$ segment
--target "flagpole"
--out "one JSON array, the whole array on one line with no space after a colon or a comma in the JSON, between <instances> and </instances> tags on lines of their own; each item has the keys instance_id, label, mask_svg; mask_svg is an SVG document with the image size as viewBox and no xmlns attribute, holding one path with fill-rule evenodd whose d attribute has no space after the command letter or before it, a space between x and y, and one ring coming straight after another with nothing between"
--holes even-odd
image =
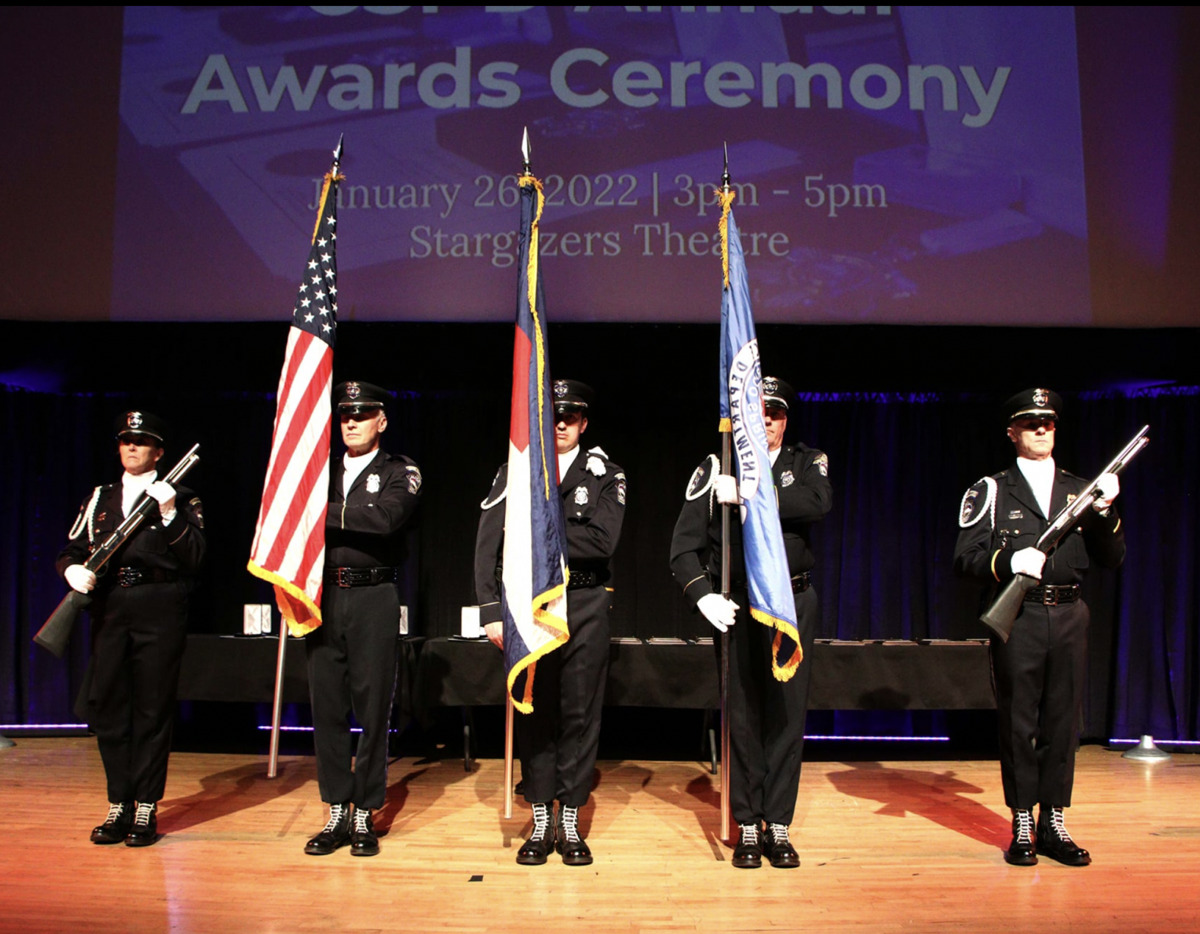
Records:
<instances>
[{"instance_id":1,"label":"flagpole","mask_svg":"<svg viewBox=\"0 0 1200 934\"><path fill-rule=\"evenodd\" d=\"M720 646L721 756L720 779L720 837L724 842L731 838L730 799L731 738L728 711L729 663L729 636L727 631L719 634ZM731 526L732 504L722 504L721 511L722 543L721 554L721 594L727 599L731 599ZM723 475L730 475L732 468L732 426L722 423L720 427L721 435L721 471ZM724 151L724 166L722 178L722 189L727 198L731 187L726 144Z\"/></svg>"},{"instance_id":2,"label":"flagpole","mask_svg":"<svg viewBox=\"0 0 1200 934\"><path fill-rule=\"evenodd\" d=\"M278 756L287 641L289 633L287 616L284 612L285 599L279 598L281 615L273 700L273 706L267 777L276 778L278 769ZM336 198L336 182L339 177L340 162L344 149L344 135L340 135L338 143L334 151L329 174L326 178L327 192ZM320 227L324 203L322 198L322 206L319 211L313 236L314 245ZM249 569L258 576L264 576L256 564L256 556L252 556ZM323 462L328 463L328 446L322 456ZM283 592L276 586L277 598ZM333 315L336 316L336 306L332 305ZM288 365L285 360L285 372ZM281 397L283 384L281 380ZM260 530L262 520L260 514Z\"/></svg>"},{"instance_id":3,"label":"flagpole","mask_svg":"<svg viewBox=\"0 0 1200 934\"><path fill-rule=\"evenodd\" d=\"M506 699L504 779L504 819L511 819L513 808L512 804L514 791L513 783L514 741L514 706L510 691L506 686L505 695ZM521 145L522 163L521 177L528 177L532 175L531 164L531 150L527 126L523 130Z\"/></svg>"},{"instance_id":4,"label":"flagpole","mask_svg":"<svg viewBox=\"0 0 1200 934\"><path fill-rule=\"evenodd\" d=\"M287 639L288 630L286 620L281 618L273 703L273 710L267 778L275 778L277 774L279 739L281 728L282 689L284 677Z\"/></svg>"},{"instance_id":5,"label":"flagpole","mask_svg":"<svg viewBox=\"0 0 1200 934\"><path fill-rule=\"evenodd\" d=\"M512 819L514 790L513 775L513 750L514 708L512 700L506 689L505 754L504 787L504 819Z\"/></svg>"}]
</instances>

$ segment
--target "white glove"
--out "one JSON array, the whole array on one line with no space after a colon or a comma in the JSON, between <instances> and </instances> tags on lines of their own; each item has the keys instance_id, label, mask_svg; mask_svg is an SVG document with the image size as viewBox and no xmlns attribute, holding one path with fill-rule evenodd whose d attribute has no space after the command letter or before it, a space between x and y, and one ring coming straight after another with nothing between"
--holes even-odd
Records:
<instances>
[{"instance_id":1,"label":"white glove","mask_svg":"<svg viewBox=\"0 0 1200 934\"><path fill-rule=\"evenodd\" d=\"M159 505L160 514L167 519L172 518L175 512L176 491L171 485L164 481L158 480L149 485L146 491L147 495L156 500Z\"/></svg>"},{"instance_id":2,"label":"white glove","mask_svg":"<svg viewBox=\"0 0 1200 934\"><path fill-rule=\"evenodd\" d=\"M1119 495L1120 489L1119 479L1115 473L1104 473L1096 480L1096 497L1093 503L1093 508L1100 512L1104 512L1111 507L1113 501Z\"/></svg>"},{"instance_id":3,"label":"white glove","mask_svg":"<svg viewBox=\"0 0 1200 934\"><path fill-rule=\"evenodd\" d=\"M97 580L96 575L82 564L74 564L67 567L64 571L64 577L69 586L74 590L80 593L87 593L94 589Z\"/></svg>"},{"instance_id":4,"label":"white glove","mask_svg":"<svg viewBox=\"0 0 1200 934\"><path fill-rule=\"evenodd\" d=\"M735 624L738 605L732 601L716 593L710 593L700 598L697 604L697 608L718 631L724 633Z\"/></svg>"},{"instance_id":5,"label":"white glove","mask_svg":"<svg viewBox=\"0 0 1200 934\"><path fill-rule=\"evenodd\" d=\"M1014 574L1023 574L1040 580L1046 556L1043 552L1033 547L1027 547L1014 553L1011 558L1011 568Z\"/></svg>"},{"instance_id":6,"label":"white glove","mask_svg":"<svg viewBox=\"0 0 1200 934\"><path fill-rule=\"evenodd\" d=\"M720 474L715 479L715 492L718 503L725 505L737 505L741 503L736 477L729 475Z\"/></svg>"}]
</instances>

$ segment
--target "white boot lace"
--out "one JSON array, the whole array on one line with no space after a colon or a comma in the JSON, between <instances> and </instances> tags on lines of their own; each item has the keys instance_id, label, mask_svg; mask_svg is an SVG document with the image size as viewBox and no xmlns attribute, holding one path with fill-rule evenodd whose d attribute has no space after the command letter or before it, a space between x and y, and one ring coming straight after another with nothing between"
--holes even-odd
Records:
<instances>
[{"instance_id":1,"label":"white boot lace","mask_svg":"<svg viewBox=\"0 0 1200 934\"><path fill-rule=\"evenodd\" d=\"M580 842L580 838L578 832L578 809L574 807L562 806L560 809L560 825L564 834L565 842L572 843Z\"/></svg>"},{"instance_id":2,"label":"white boot lace","mask_svg":"<svg viewBox=\"0 0 1200 934\"><path fill-rule=\"evenodd\" d=\"M156 804L152 802L150 803L142 802L137 805L134 820L134 825L138 827L147 827L156 809Z\"/></svg>"},{"instance_id":3,"label":"white boot lace","mask_svg":"<svg viewBox=\"0 0 1200 934\"><path fill-rule=\"evenodd\" d=\"M106 824L114 824L119 822L123 816L125 811L126 803L110 803L110 808L104 822Z\"/></svg>"},{"instance_id":4,"label":"white boot lace","mask_svg":"<svg viewBox=\"0 0 1200 934\"><path fill-rule=\"evenodd\" d=\"M1065 827L1063 808L1058 807L1052 807L1050 817L1050 825L1055 835L1063 842L1074 842Z\"/></svg>"},{"instance_id":5,"label":"white boot lace","mask_svg":"<svg viewBox=\"0 0 1200 934\"><path fill-rule=\"evenodd\" d=\"M330 804L330 817L322 832L331 832L335 831L345 818L347 810L347 806L343 804Z\"/></svg>"},{"instance_id":6,"label":"white boot lace","mask_svg":"<svg viewBox=\"0 0 1200 934\"><path fill-rule=\"evenodd\" d=\"M1019 843L1026 844L1031 844L1033 841L1033 826L1032 811L1025 809L1013 809L1014 825L1014 832Z\"/></svg>"},{"instance_id":7,"label":"white boot lace","mask_svg":"<svg viewBox=\"0 0 1200 934\"><path fill-rule=\"evenodd\" d=\"M536 803L532 805L533 823L533 828L530 840L535 840L539 841L546 838L550 822L550 811L549 806L545 803Z\"/></svg>"},{"instance_id":8,"label":"white boot lace","mask_svg":"<svg viewBox=\"0 0 1200 934\"><path fill-rule=\"evenodd\" d=\"M789 835L789 829L788 825L776 823L768 824L768 834L776 845L790 844Z\"/></svg>"},{"instance_id":9,"label":"white boot lace","mask_svg":"<svg viewBox=\"0 0 1200 934\"><path fill-rule=\"evenodd\" d=\"M759 844L759 827L757 823L754 824L740 824L741 845L756 846Z\"/></svg>"},{"instance_id":10,"label":"white boot lace","mask_svg":"<svg viewBox=\"0 0 1200 934\"><path fill-rule=\"evenodd\" d=\"M353 816L354 822L354 831L360 834L364 834L370 831L370 809L356 809Z\"/></svg>"}]
</instances>

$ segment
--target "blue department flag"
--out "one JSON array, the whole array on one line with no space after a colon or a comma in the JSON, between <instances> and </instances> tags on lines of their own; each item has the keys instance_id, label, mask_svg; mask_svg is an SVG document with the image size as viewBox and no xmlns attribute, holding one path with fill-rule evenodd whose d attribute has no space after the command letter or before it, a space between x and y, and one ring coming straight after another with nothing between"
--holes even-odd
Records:
<instances>
[{"instance_id":1,"label":"blue department flag","mask_svg":"<svg viewBox=\"0 0 1200 934\"><path fill-rule=\"evenodd\" d=\"M544 303L538 261L538 230L544 202L541 183L529 174L520 177L519 281L513 356L513 376L502 579L503 639L508 690L517 711L530 713L536 661L569 640L566 601L567 568L565 522L558 486L553 403L550 384ZM518 680L524 672L524 686L518 691Z\"/></svg>"},{"instance_id":2,"label":"blue department flag","mask_svg":"<svg viewBox=\"0 0 1200 934\"><path fill-rule=\"evenodd\" d=\"M742 504L740 508L744 557L752 618L775 629L771 665L775 678L785 682L793 676L802 658L795 608L764 421L761 367L752 313L744 256L732 210L733 193L718 192L722 205L720 228L724 277L721 312L720 377L719 402L722 432L732 432L732 446Z\"/></svg>"}]
</instances>

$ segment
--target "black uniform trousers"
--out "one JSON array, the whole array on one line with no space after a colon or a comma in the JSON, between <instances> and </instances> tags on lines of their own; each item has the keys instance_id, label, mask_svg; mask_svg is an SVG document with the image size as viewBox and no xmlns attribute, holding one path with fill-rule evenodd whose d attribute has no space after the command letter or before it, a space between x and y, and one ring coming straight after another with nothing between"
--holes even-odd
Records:
<instances>
[{"instance_id":1,"label":"black uniform trousers","mask_svg":"<svg viewBox=\"0 0 1200 934\"><path fill-rule=\"evenodd\" d=\"M759 822L790 824L794 815L801 770L805 726L818 608L816 591L811 587L795 594L798 627L804 658L790 680L781 683L772 675L772 646L775 630L751 618L747 593L733 593L730 598L739 605L736 622L728 634L730 657L726 714L730 719L730 800L732 817L738 825Z\"/></svg>"},{"instance_id":2,"label":"black uniform trousers","mask_svg":"<svg viewBox=\"0 0 1200 934\"><path fill-rule=\"evenodd\" d=\"M593 783L610 651L609 621L608 617L610 594L603 586L567 590L567 607L570 638L565 644L536 662L532 714L514 713L514 730L522 767L522 777L525 801L532 803L557 801L568 807L581 807L587 802Z\"/></svg>"},{"instance_id":3,"label":"black uniform trousers","mask_svg":"<svg viewBox=\"0 0 1200 934\"><path fill-rule=\"evenodd\" d=\"M1090 615L1087 605L1081 599L1073 603L1050 607L1025 603L1007 643L994 636L990 644L996 695L1000 762L1006 803L1010 808L1032 809L1035 804L1067 808L1071 803L1079 720L1084 695L1087 655L1087 634Z\"/></svg>"},{"instance_id":4,"label":"black uniform trousers","mask_svg":"<svg viewBox=\"0 0 1200 934\"><path fill-rule=\"evenodd\" d=\"M330 804L349 802L362 809L379 809L386 800L388 737L396 679L399 602L397 588L391 583L344 589L326 582L322 602L322 626L305 636L319 789L323 801ZM356 751L352 748L351 713L361 729Z\"/></svg>"},{"instance_id":5,"label":"black uniform trousers","mask_svg":"<svg viewBox=\"0 0 1200 934\"><path fill-rule=\"evenodd\" d=\"M164 795L180 668L187 638L187 586L182 580L114 588L95 602L93 612L92 656L83 699L86 716L96 736L106 775L109 802L158 802Z\"/></svg>"}]
</instances>

